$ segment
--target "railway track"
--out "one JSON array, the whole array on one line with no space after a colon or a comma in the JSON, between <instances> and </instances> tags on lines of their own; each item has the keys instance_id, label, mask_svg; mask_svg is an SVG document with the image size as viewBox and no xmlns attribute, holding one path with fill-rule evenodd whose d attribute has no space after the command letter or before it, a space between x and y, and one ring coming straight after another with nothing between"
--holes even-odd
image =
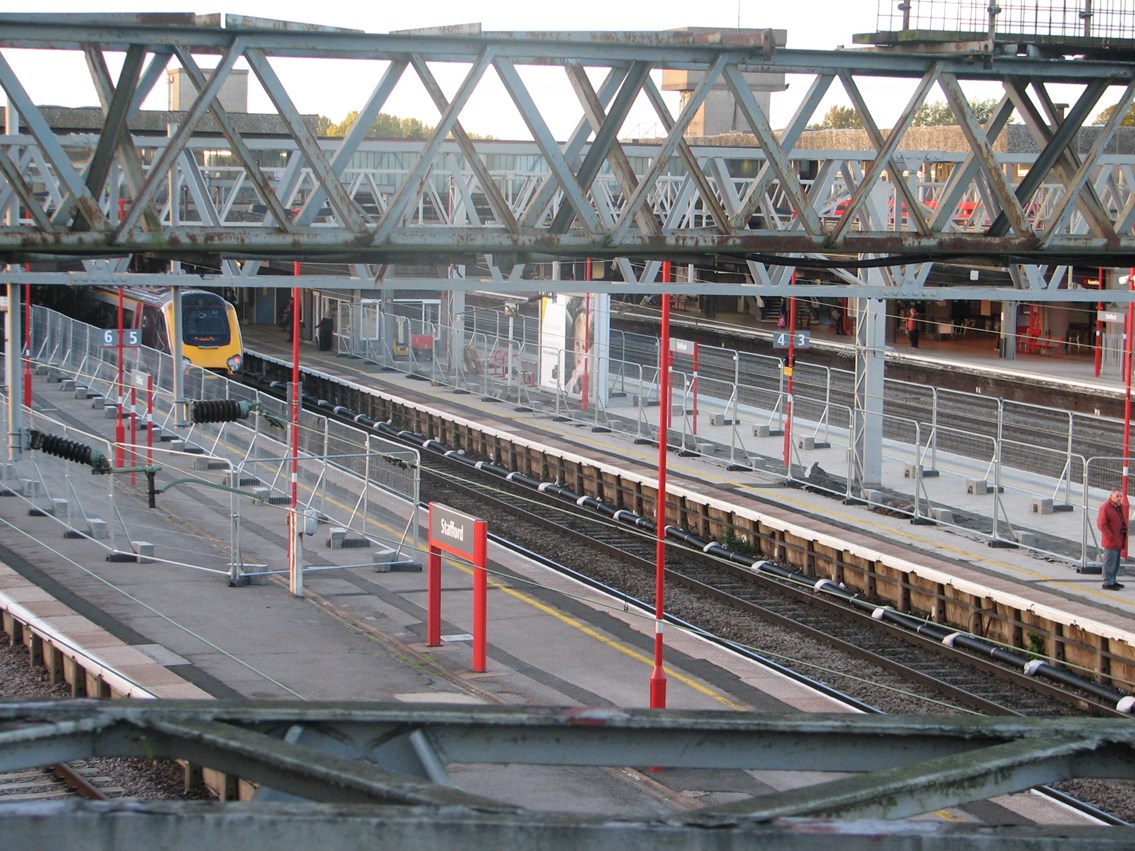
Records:
<instances>
[{"instance_id":1,"label":"railway track","mask_svg":"<svg viewBox=\"0 0 1135 851\"><path fill-rule=\"evenodd\" d=\"M770 625L831 649L831 670L870 667L888 673L895 693L910 695L912 687L922 692L927 700L982 714L1062 715L1071 709L1111 712L1087 696L1039 683L1010 669L882 623L811 591L813 580L801 576L801 583L785 582L754 574L752 570L670 543L667 548L667 583L687 593L667 602L667 609L714 638L760 651L762 630ZM423 463L447 504L491 518L491 526L504 539L544 542L558 553L578 548L577 562L586 565L586 571L566 567L579 577L647 610L652 609L656 540L582 512L565 500L542 501L504 482L450 467L442 460L423 456ZM857 701L864 701L860 690L841 683L839 690ZM798 675L815 681L816 672L802 671ZM431 490L424 478L423 493Z\"/></svg>"},{"instance_id":2,"label":"railway track","mask_svg":"<svg viewBox=\"0 0 1135 851\"><path fill-rule=\"evenodd\" d=\"M810 680L825 679L837 691L887 712L925 712L930 704L938 711L971 711L993 714L1057 715L1075 711L1112 714L1114 703L1024 675L1020 670L969 651L883 623L858 608L814 592L815 579L798 573L776 578L671 542L667 555L668 596L666 610L718 639L761 650L767 645L770 628L780 631L786 647L822 647L802 661L793 650L776 653L779 663ZM542 493L504 480L503 476L473 469L473 460L458 453L423 452L423 499L443 501L457 509L487 517L502 540L538 542L524 549L552 552L583 580L606 588L629 604L653 608L655 553L654 524L642 523L637 529L610 519L610 513L587 511L571 499L555 498L556 487ZM321 406L320 414L337 416ZM270 393L280 389L260 385Z\"/></svg>"},{"instance_id":3,"label":"railway track","mask_svg":"<svg viewBox=\"0 0 1135 851\"><path fill-rule=\"evenodd\" d=\"M115 785L111 779L101 775L93 768L68 764L60 764L44 768L34 768L8 772L0 772L0 803L23 801L59 800L73 798L83 798L89 800L107 800L122 794L123 790Z\"/></svg>"}]
</instances>

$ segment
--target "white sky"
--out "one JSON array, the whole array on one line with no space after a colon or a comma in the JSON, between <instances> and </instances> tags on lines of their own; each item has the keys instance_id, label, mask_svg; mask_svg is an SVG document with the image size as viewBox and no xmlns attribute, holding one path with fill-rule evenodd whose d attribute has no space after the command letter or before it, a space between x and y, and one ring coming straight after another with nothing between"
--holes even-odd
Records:
<instances>
[{"instance_id":1,"label":"white sky","mask_svg":"<svg viewBox=\"0 0 1135 851\"><path fill-rule=\"evenodd\" d=\"M574 0L552 3L535 0L486 0L480 3L457 0L419 0L415 2L345 2L334 0L317 5L307 0L229 0L228 5L194 3L190 0L121 0L96 7L73 0L38 0L31 11L38 13L159 12L229 13L377 32L478 22L487 31L600 30L663 30L689 26L787 29L789 48L833 49L852 44L852 34L875 31L879 6L890 11L890 0L799 0L776 3L756 3L739 0ZM378 63L325 63L316 74L310 62L277 62L273 64L301 113L318 113L336 121L362 105L377 81ZM76 53L4 51L33 100L42 105L87 106L98 104L84 62ZM483 84L460 118L467 131L503 139L528 137L523 124L501 88ZM561 69L544 69L523 74L558 139L563 137L579 117L580 107ZM419 85L404 82L382 111L435 125L438 113ZM899 114L913 85L913 81L864 85L865 95L882 127ZM790 78L790 92L772 97L773 126L786 125L809 81ZM648 107L633 111L622 135L649 136L659 133L657 118ZM260 112L273 111L266 97L250 90L250 110ZM146 103L148 108L165 109L167 94L162 84ZM443 88L452 93L462 74L438 74ZM817 115L831 104L851 102L836 86ZM1001 94L996 87L970 97L992 97ZM672 95L671 110L677 112L677 95ZM402 80L415 80L412 70ZM929 98L943 101L939 92Z\"/></svg>"}]
</instances>

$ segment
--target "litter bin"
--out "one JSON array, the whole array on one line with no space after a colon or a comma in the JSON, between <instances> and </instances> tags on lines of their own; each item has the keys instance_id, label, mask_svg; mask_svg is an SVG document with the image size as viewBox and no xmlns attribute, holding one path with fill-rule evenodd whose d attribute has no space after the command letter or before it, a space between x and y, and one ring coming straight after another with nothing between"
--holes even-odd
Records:
<instances>
[{"instance_id":1,"label":"litter bin","mask_svg":"<svg viewBox=\"0 0 1135 851\"><path fill-rule=\"evenodd\" d=\"M329 317L322 318L317 326L318 346L321 351L328 351L331 349L334 326L333 320Z\"/></svg>"}]
</instances>

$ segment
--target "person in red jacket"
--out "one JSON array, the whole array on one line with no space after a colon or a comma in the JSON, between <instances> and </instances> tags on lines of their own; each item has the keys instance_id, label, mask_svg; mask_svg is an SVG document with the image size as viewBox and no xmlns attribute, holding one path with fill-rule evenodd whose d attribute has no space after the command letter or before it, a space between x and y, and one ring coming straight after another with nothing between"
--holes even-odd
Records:
<instances>
[{"instance_id":1,"label":"person in red jacket","mask_svg":"<svg viewBox=\"0 0 1135 851\"><path fill-rule=\"evenodd\" d=\"M1119 489L1114 489L1108 499L1100 506L1097 517L1097 526L1101 534L1103 588L1107 590L1119 590L1125 587L1117 582L1117 576L1121 553L1126 547L1128 534L1127 517L1122 494Z\"/></svg>"}]
</instances>

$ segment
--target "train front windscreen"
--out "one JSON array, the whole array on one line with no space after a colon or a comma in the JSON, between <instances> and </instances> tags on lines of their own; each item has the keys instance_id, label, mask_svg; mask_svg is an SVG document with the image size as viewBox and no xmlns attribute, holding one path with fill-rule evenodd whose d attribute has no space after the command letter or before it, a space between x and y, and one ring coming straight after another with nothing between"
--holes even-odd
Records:
<instances>
[{"instance_id":1,"label":"train front windscreen","mask_svg":"<svg viewBox=\"0 0 1135 851\"><path fill-rule=\"evenodd\" d=\"M201 347L217 347L227 345L231 342L231 332L227 313L228 304L220 296L204 293L182 296L182 325L183 343Z\"/></svg>"}]
</instances>

